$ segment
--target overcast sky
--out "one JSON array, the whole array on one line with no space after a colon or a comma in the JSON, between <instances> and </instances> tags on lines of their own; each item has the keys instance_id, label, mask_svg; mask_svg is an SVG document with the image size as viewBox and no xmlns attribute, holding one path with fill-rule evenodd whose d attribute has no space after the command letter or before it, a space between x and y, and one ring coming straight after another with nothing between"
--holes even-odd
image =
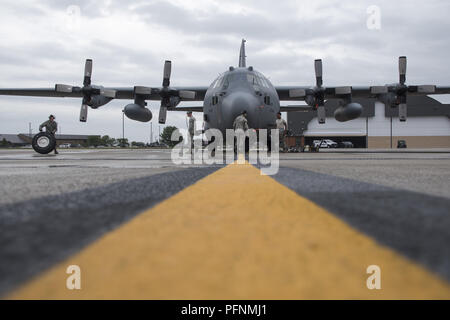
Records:
<instances>
[{"instance_id":1,"label":"overcast sky","mask_svg":"<svg viewBox=\"0 0 450 320\"><path fill-rule=\"evenodd\" d=\"M274 85L314 85L313 59L320 58L324 59L324 85L371 85L398 82L397 58L401 55L408 56L407 83L450 85L449 41L450 23L450 0L368 1L333 0L321 1L279 0L237 1L209 0L131 1L2 0L0 15L0 87L53 87L55 83L81 85L85 58L93 58L93 84L108 86L161 85L164 60L172 60L172 85L208 85L231 65L237 66L241 38L247 39L247 62L268 77ZM63 134L106 134L119 138L122 133L122 108L132 101L116 100L96 110L89 109L88 123L78 122L81 99L5 97L0 95L0 133L28 132L28 122L32 123L33 133L50 113L55 114ZM150 125L125 119L125 135L131 140L149 142ZM167 124L186 128L185 113L169 112ZM159 102L148 103L154 115L153 128L156 136ZM200 120L201 114L194 114Z\"/></svg>"}]
</instances>

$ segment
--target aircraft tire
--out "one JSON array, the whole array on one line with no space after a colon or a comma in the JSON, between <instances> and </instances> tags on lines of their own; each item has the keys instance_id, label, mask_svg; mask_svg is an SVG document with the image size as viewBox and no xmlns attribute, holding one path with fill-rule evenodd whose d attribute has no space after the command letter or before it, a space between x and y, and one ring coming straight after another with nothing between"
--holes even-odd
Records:
<instances>
[{"instance_id":1,"label":"aircraft tire","mask_svg":"<svg viewBox=\"0 0 450 320\"><path fill-rule=\"evenodd\" d=\"M45 132L40 132L33 137L32 144L32 148L38 153L43 154L47 154L51 152L55 148L56 144L56 140L54 136L49 133Z\"/></svg>"}]
</instances>

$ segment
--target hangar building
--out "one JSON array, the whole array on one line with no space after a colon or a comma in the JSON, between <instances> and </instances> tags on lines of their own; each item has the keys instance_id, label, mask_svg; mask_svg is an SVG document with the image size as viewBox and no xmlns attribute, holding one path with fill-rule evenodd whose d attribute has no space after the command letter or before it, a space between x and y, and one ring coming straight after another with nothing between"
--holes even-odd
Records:
<instances>
[{"instance_id":1,"label":"hangar building","mask_svg":"<svg viewBox=\"0 0 450 320\"><path fill-rule=\"evenodd\" d=\"M287 119L290 131L299 141L304 137L304 144L312 144L312 140L325 139L330 139L337 142L346 141L352 141L355 147L364 148L396 148L398 140L405 140L408 148L450 148L450 105L441 103L427 96L419 96L415 97L408 97L408 117L406 122L400 122L398 118L398 107L392 108L372 99L352 99L363 106L363 112L360 118L342 123L335 120L333 114L338 105L338 101L334 100L327 101L325 105L327 118L325 124L318 124L315 112L287 112Z\"/></svg>"}]
</instances>

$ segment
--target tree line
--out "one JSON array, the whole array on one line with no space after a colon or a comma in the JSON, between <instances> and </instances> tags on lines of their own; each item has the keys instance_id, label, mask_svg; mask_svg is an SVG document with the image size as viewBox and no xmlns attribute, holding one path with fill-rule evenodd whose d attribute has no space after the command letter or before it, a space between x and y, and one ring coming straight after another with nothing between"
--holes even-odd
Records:
<instances>
[{"instance_id":1,"label":"tree line","mask_svg":"<svg viewBox=\"0 0 450 320\"><path fill-rule=\"evenodd\" d=\"M85 147L169 147L171 148L177 144L178 142L171 141L172 132L178 129L174 126L166 126L161 133L157 142L147 143L136 141L130 141L126 138L113 138L108 135L100 136L88 136L86 143L81 146ZM3 148L16 147L11 143L4 138L0 140L0 148L3 147Z\"/></svg>"},{"instance_id":2,"label":"tree line","mask_svg":"<svg viewBox=\"0 0 450 320\"><path fill-rule=\"evenodd\" d=\"M87 147L97 147L101 146L106 147L156 147L160 146L163 147L173 147L177 142L171 141L171 136L173 132L178 128L174 126L166 126L163 130L159 137L159 142L148 143L133 141L129 142L128 138L113 138L107 135L103 136L89 136L87 140Z\"/></svg>"}]
</instances>

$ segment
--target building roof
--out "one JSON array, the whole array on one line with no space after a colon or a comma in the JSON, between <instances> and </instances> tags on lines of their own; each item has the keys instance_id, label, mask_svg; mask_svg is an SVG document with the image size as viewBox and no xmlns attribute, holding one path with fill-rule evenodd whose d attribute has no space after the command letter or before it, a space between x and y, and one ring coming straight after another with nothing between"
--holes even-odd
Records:
<instances>
[{"instance_id":1,"label":"building roof","mask_svg":"<svg viewBox=\"0 0 450 320\"><path fill-rule=\"evenodd\" d=\"M0 134L0 141L2 141L4 139L9 142L13 144L26 144L27 142L23 140L16 134Z\"/></svg>"}]
</instances>

